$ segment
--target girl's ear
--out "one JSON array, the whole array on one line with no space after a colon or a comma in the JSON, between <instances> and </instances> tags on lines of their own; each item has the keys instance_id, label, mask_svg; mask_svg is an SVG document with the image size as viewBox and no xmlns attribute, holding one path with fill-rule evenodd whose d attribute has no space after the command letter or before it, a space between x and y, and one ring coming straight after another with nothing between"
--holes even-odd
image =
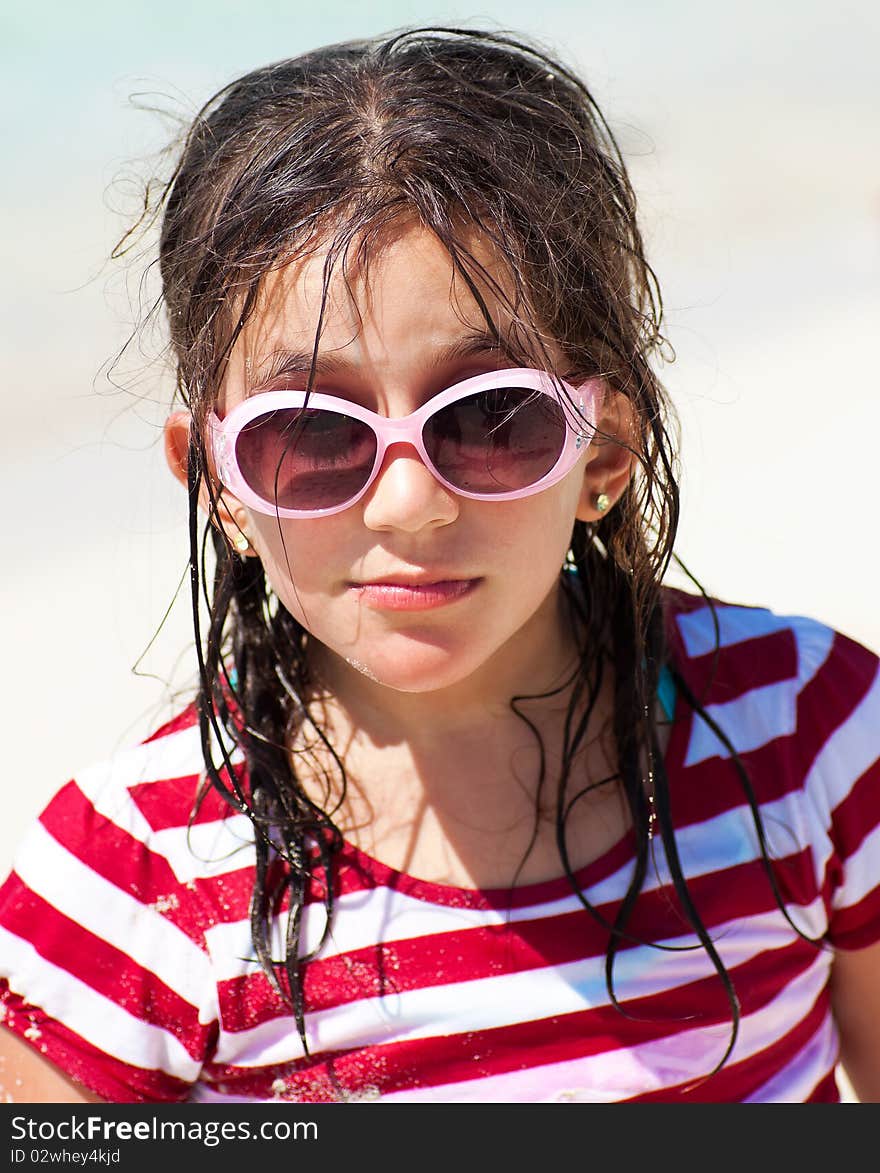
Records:
<instances>
[{"instance_id":1,"label":"girl's ear","mask_svg":"<svg viewBox=\"0 0 880 1173\"><path fill-rule=\"evenodd\" d=\"M249 516L244 506L226 490L220 490L216 505L212 510L208 489L203 477L199 495L199 507L211 517L212 523L222 530L237 553L242 556L256 555L250 544ZM164 424L164 448L167 463L173 475L184 487L188 489L188 460L191 418L188 412L182 411L171 414ZM219 483L213 478L214 484L219 491Z\"/></svg>"},{"instance_id":2,"label":"girl's ear","mask_svg":"<svg viewBox=\"0 0 880 1173\"><path fill-rule=\"evenodd\" d=\"M608 387L597 422L597 433L592 440L588 449L580 500L576 513L578 520L594 522L605 516L625 490L631 477L636 457L633 451L637 430L635 412L629 398Z\"/></svg>"}]
</instances>

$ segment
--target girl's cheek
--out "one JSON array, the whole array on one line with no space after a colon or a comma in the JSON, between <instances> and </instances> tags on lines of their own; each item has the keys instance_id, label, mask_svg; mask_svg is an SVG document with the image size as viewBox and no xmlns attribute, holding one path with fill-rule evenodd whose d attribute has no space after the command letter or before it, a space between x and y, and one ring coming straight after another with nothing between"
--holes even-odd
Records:
<instances>
[{"instance_id":1,"label":"girl's cheek","mask_svg":"<svg viewBox=\"0 0 880 1173\"><path fill-rule=\"evenodd\" d=\"M262 516L256 524L256 539L254 544L260 556L267 574L275 585L288 584L305 587L330 577L345 545L344 537L333 517L321 519L299 521L288 519L278 520L269 516Z\"/></svg>"},{"instance_id":2,"label":"girl's cheek","mask_svg":"<svg viewBox=\"0 0 880 1173\"><path fill-rule=\"evenodd\" d=\"M280 530L272 518L262 519L255 544L262 561L267 580L278 599L299 623L316 634L328 619L340 597L345 594L345 583L351 572L344 564L345 539L339 527L333 525L333 519L322 519L312 522L283 522Z\"/></svg>"}]
</instances>

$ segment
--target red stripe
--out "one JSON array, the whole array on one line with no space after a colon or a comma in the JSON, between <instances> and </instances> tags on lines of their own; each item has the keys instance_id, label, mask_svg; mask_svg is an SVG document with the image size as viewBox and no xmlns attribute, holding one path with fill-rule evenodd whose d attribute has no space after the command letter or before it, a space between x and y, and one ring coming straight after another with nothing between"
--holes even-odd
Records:
<instances>
[{"instance_id":1,"label":"red stripe","mask_svg":"<svg viewBox=\"0 0 880 1173\"><path fill-rule=\"evenodd\" d=\"M830 835L838 856L843 862L856 853L864 841L880 824L880 759L878 759L857 780L847 795L834 810Z\"/></svg>"},{"instance_id":2,"label":"red stripe","mask_svg":"<svg viewBox=\"0 0 880 1173\"><path fill-rule=\"evenodd\" d=\"M663 609L667 641L668 645L678 652L682 651L682 638L677 623L677 616L707 609L707 601L700 595L692 594L676 588L665 586L661 590L661 605ZM732 606L739 605L714 599L709 600L717 607ZM711 618L706 619L711 624Z\"/></svg>"},{"instance_id":3,"label":"red stripe","mask_svg":"<svg viewBox=\"0 0 880 1173\"><path fill-rule=\"evenodd\" d=\"M628 1102L640 1102L736 1103L744 1101L757 1092L800 1054L820 1029L828 1012L828 994L823 992L806 1016L798 1021L793 1028L769 1046L744 1060L726 1064L719 1072L695 1084L688 1083L668 1086L653 1092L632 1097Z\"/></svg>"},{"instance_id":4,"label":"red stripe","mask_svg":"<svg viewBox=\"0 0 880 1173\"><path fill-rule=\"evenodd\" d=\"M46 1016L41 1009L30 1004L10 990L5 979L0 979L0 1001L5 1009L4 1024L65 1074L109 1102L179 1102L187 1099L191 1089L189 1084L164 1072L129 1065L97 1049L73 1031Z\"/></svg>"},{"instance_id":5,"label":"red stripe","mask_svg":"<svg viewBox=\"0 0 880 1173\"><path fill-rule=\"evenodd\" d=\"M770 802L802 789L809 770L826 741L853 713L872 684L879 663L873 654L839 634L835 636L829 656L797 697L796 734L771 740L759 748L739 754L760 804ZM666 759L674 798L676 823L680 827L711 818L744 801L744 791L732 760L712 757L679 772L678 764L685 756ZM688 742L695 722L702 719L682 703L677 708L675 729L677 746ZM741 665L744 687L750 687L756 668L745 662ZM694 661L679 660L676 665L693 688L691 671ZM764 640L755 640L752 652L756 666L762 662ZM721 659L726 661L727 653L744 644L721 650ZM735 729L731 738L736 743Z\"/></svg>"},{"instance_id":6,"label":"red stripe","mask_svg":"<svg viewBox=\"0 0 880 1173\"><path fill-rule=\"evenodd\" d=\"M374 887L385 887L417 900L446 907L505 912L566 898L573 890L566 876L513 888L485 889L467 889L435 883L409 876L367 856L351 845L345 844L340 855L337 892L341 894L367 890ZM584 890L610 876L629 863L633 856L634 836L628 832L605 853L575 873L575 879L580 889Z\"/></svg>"},{"instance_id":7,"label":"red stripe","mask_svg":"<svg viewBox=\"0 0 880 1173\"><path fill-rule=\"evenodd\" d=\"M182 885L175 880L176 888L156 897L155 902L158 910L195 942L204 946L204 935L211 927L248 920L255 873L253 865L248 865L211 876L198 876ZM287 906L286 898L275 912L283 912Z\"/></svg>"},{"instance_id":8,"label":"red stripe","mask_svg":"<svg viewBox=\"0 0 880 1173\"><path fill-rule=\"evenodd\" d=\"M224 1085L230 1094L288 1098L310 1103L343 1098L339 1090L355 1093L372 1083L381 1093L474 1080L553 1063L568 1062L621 1049L638 1047L655 1039L730 1021L729 1005L716 975L673 989L622 1003L629 1018L608 1005L565 1015L453 1035L367 1046L288 1064L253 1069L209 1064L204 1071L209 1082ZM800 943L754 957L730 972L741 995L744 1014L754 1012L780 995L790 977L806 969L815 957ZM740 1099L760 1087L768 1075L760 1055L739 1075L739 1083L747 1076L750 1084L737 1094ZM694 1055L694 1080L705 1075L723 1052L723 1040L717 1056ZM811 1035L815 1028L810 1013L806 1034ZM663 1098L660 1092L648 1098Z\"/></svg>"},{"instance_id":9,"label":"red stripe","mask_svg":"<svg viewBox=\"0 0 880 1173\"><path fill-rule=\"evenodd\" d=\"M805 1102L812 1103L841 1103L841 1097L834 1069L822 1078Z\"/></svg>"},{"instance_id":10,"label":"red stripe","mask_svg":"<svg viewBox=\"0 0 880 1173\"><path fill-rule=\"evenodd\" d=\"M215 1026L199 1024L198 1010L157 976L124 953L65 916L32 891L13 873L3 888L2 925L23 940L29 941L42 957L141 1021L153 1024L172 1033L194 1059L203 1057L215 1032Z\"/></svg>"},{"instance_id":11,"label":"red stripe","mask_svg":"<svg viewBox=\"0 0 880 1173\"><path fill-rule=\"evenodd\" d=\"M735 700L753 690L797 677L798 659L796 638L792 629L782 629L772 633L759 635L719 648L717 654L712 652L688 659L683 674L694 695L704 705L719 705Z\"/></svg>"},{"instance_id":12,"label":"red stripe","mask_svg":"<svg viewBox=\"0 0 880 1173\"><path fill-rule=\"evenodd\" d=\"M695 725L701 718L680 698L665 760L676 830L714 818L747 805L747 796L740 776L732 759L714 756L685 767L684 763ZM806 772L801 764L791 760L792 739L785 737L772 740L753 750L738 753L751 785L752 792L759 805L771 802L802 789Z\"/></svg>"},{"instance_id":13,"label":"red stripe","mask_svg":"<svg viewBox=\"0 0 880 1173\"><path fill-rule=\"evenodd\" d=\"M144 744L159 740L170 735L192 727L198 725L198 713L194 701L178 714L155 730L151 735L144 740Z\"/></svg>"},{"instance_id":14,"label":"red stripe","mask_svg":"<svg viewBox=\"0 0 880 1173\"><path fill-rule=\"evenodd\" d=\"M846 720L862 701L874 682L878 672L878 659L872 653L841 634L835 633L830 654L817 673L804 687L799 696L796 725L798 732L796 750L804 772L808 771L815 759L830 737Z\"/></svg>"},{"instance_id":15,"label":"red stripe","mask_svg":"<svg viewBox=\"0 0 880 1173\"><path fill-rule=\"evenodd\" d=\"M346 1052L324 1053L320 1060L256 1068L207 1065L203 1074L210 1082L223 1084L230 1093L256 1097L272 1096L276 1080L284 1083L276 1092L280 1098L311 1102L335 1101L372 1084L382 1093L484 1078L535 1066L569 1060L627 1047L667 1034L668 1023L635 1023L607 1007L554 1018L534 1020L499 1028L352 1049Z\"/></svg>"},{"instance_id":16,"label":"red stripe","mask_svg":"<svg viewBox=\"0 0 880 1173\"><path fill-rule=\"evenodd\" d=\"M212 922L212 913L197 895L197 885L190 889L180 884L166 859L95 810L76 783L71 782L58 793L40 817L40 821L51 836L84 866L143 904L150 905L204 949L204 932Z\"/></svg>"},{"instance_id":17,"label":"red stripe","mask_svg":"<svg viewBox=\"0 0 880 1173\"><path fill-rule=\"evenodd\" d=\"M667 769L676 830L711 819L747 804L747 793L734 761L729 757L712 756L685 768ZM780 737L750 751L737 751L758 805L770 803L802 790L807 771L792 756L794 738ZM685 717L685 739L689 742L694 725L702 720L696 713ZM735 735L730 738L736 746Z\"/></svg>"},{"instance_id":18,"label":"red stripe","mask_svg":"<svg viewBox=\"0 0 880 1173\"><path fill-rule=\"evenodd\" d=\"M226 800L212 787L205 787L198 773L181 777L132 785L127 788L131 798L153 831L162 831L177 828L185 830L191 824L195 825L224 820L235 812ZM240 780L244 769L238 768L235 773Z\"/></svg>"},{"instance_id":19,"label":"red stripe","mask_svg":"<svg viewBox=\"0 0 880 1173\"><path fill-rule=\"evenodd\" d=\"M307 1013L323 1011L356 1001L540 969L605 957L609 935L582 908L570 913L501 925L481 926L377 944L307 963L304 969L304 996ZM695 879L689 884L693 900L705 919L708 932L718 935L732 920L774 911L778 907L760 863L755 862ZM261 970L218 983L222 1020L227 1031L246 1030L289 1012ZM670 888L642 893L626 932L644 942L692 934ZM809 867L809 851L787 861L792 867L783 887L793 888L797 868ZM611 924L618 911L619 902L600 906L597 911ZM693 943L708 973L712 965L693 935ZM816 946L804 943L814 959ZM621 954L634 943L623 943ZM790 932L780 921L780 932Z\"/></svg>"},{"instance_id":20,"label":"red stripe","mask_svg":"<svg viewBox=\"0 0 880 1173\"><path fill-rule=\"evenodd\" d=\"M738 754L757 802L764 805L792 795L799 801L809 771L825 740L851 716L860 698L851 699L851 703L842 703L839 691L822 718L825 735L818 746L810 738L807 753L802 752L804 726L816 726L812 714L803 710L799 702L798 731L794 734L774 739L755 749ZM746 803L746 793L732 758L712 757L679 770L669 756L667 769L674 814L677 829L708 820ZM695 714L683 716L677 744L688 743L694 723L701 719ZM873 817L876 799L869 810L869 817ZM735 731L731 741L736 744Z\"/></svg>"},{"instance_id":21,"label":"red stripe","mask_svg":"<svg viewBox=\"0 0 880 1173\"><path fill-rule=\"evenodd\" d=\"M304 992L307 1012L322 1011L363 999L386 997L410 991L529 971L604 954L608 935L582 910L564 916L506 925L485 926L377 944L305 965ZM283 1004L262 972L218 983L222 1017L227 1030L247 1030L284 1012Z\"/></svg>"},{"instance_id":22,"label":"red stripe","mask_svg":"<svg viewBox=\"0 0 880 1173\"><path fill-rule=\"evenodd\" d=\"M97 811L76 783L71 781L56 795L40 817L40 821L51 836L69 852L96 873L144 903L150 903L177 887L177 880L165 857L153 852L141 841Z\"/></svg>"},{"instance_id":23,"label":"red stripe","mask_svg":"<svg viewBox=\"0 0 880 1173\"><path fill-rule=\"evenodd\" d=\"M668 772L676 826L676 830L708 820L747 803L746 791L733 759L714 756L678 770ZM755 799L760 806L793 795L799 800L812 760L805 761L798 752L799 733L773 739L750 751L738 751ZM683 740L689 741L693 727L701 718L696 713L685 716ZM735 730L730 738L736 748Z\"/></svg>"},{"instance_id":24,"label":"red stripe","mask_svg":"<svg viewBox=\"0 0 880 1173\"><path fill-rule=\"evenodd\" d=\"M848 908L835 911L829 934L829 939L835 948L848 949L859 949L868 947L880 940L880 886L871 891L858 903Z\"/></svg>"}]
</instances>

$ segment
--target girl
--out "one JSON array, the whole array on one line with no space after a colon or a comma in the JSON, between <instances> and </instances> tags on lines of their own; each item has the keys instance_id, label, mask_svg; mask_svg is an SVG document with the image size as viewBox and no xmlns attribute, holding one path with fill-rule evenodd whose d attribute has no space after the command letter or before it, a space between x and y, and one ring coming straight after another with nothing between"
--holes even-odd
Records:
<instances>
[{"instance_id":1,"label":"girl","mask_svg":"<svg viewBox=\"0 0 880 1173\"><path fill-rule=\"evenodd\" d=\"M643 253L632 191L614 140L583 82L541 52L502 36L437 29L336 46L256 71L225 88L197 117L163 197L159 260L182 409L166 422L166 455L189 495L193 606L200 684L195 702L144 744L78 776L55 797L25 842L0 898L6 1094L25 1100L357 1101L836 1100L839 1057L862 1099L880 1099L880 687L875 656L820 624L661 588L675 538L678 499L667 400L650 363L661 342L659 293Z\"/></svg>"}]
</instances>

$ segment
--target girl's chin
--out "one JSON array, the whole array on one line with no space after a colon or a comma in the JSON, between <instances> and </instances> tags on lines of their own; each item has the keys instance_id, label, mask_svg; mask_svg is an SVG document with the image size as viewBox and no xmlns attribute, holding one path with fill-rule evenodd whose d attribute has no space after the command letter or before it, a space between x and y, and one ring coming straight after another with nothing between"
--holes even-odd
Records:
<instances>
[{"instance_id":1,"label":"girl's chin","mask_svg":"<svg viewBox=\"0 0 880 1173\"><path fill-rule=\"evenodd\" d=\"M470 649L465 653L455 654L448 649L435 646L427 647L423 645L417 648L398 649L398 654L389 655L387 650L382 654L371 656L364 652L341 656L347 665L371 682L397 692L417 694L434 692L460 684L478 670L483 661Z\"/></svg>"}]
</instances>

